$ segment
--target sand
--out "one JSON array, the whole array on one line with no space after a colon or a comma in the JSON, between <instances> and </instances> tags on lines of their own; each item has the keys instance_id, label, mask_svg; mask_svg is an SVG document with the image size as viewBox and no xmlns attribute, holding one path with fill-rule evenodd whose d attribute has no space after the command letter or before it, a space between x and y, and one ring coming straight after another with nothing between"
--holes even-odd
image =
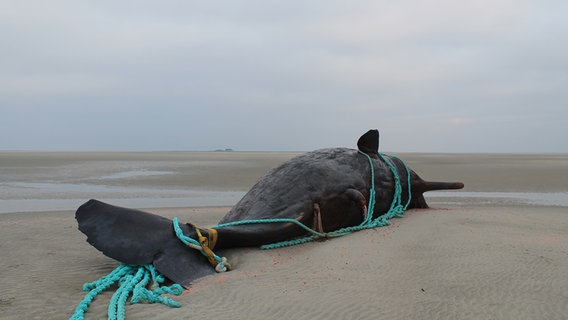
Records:
<instances>
[{"instance_id":1,"label":"sand","mask_svg":"<svg viewBox=\"0 0 568 320\"><path fill-rule=\"evenodd\" d=\"M404 218L392 220L392 226L363 231L341 238L267 251L251 248L227 250L221 253L229 258L235 270L200 279L178 298L181 308L142 304L127 306L127 319L215 318L224 319L566 319L568 315L568 213L567 207L534 205L497 199L459 198L431 197L431 209L407 211ZM68 319L84 295L82 284L107 274L119 264L85 243L85 236L77 230L73 210L0 214L0 319ZM567 156L507 155L410 155L402 155L410 166L427 179L465 181L467 191L534 192L555 192L564 195L568 192L566 176L568 161ZM229 207L207 207L203 208L160 208L147 210L166 216L189 220L200 225L214 225ZM106 293L95 300L85 319L105 319L107 303L112 293ZM266 168L253 166L240 180L241 188L251 183L250 178ZM160 176L162 185L181 183L169 176ZM268 157L262 162L267 164L288 158L279 154L279 160ZM242 166L232 166L242 174ZM65 165L81 166L77 162Z\"/></svg>"}]
</instances>

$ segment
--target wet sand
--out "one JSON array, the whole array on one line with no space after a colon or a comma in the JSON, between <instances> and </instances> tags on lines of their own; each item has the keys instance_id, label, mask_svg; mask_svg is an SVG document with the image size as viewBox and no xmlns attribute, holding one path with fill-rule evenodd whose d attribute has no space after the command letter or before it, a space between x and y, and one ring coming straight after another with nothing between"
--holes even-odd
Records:
<instances>
[{"instance_id":1,"label":"wet sand","mask_svg":"<svg viewBox=\"0 0 568 320\"><path fill-rule=\"evenodd\" d=\"M568 276L568 207L533 205L494 198L461 198L457 195L430 198L431 209L407 211L404 218L392 220L392 226L359 232L342 238L267 251L252 248L229 250L222 253L233 263L234 271L202 278L177 299L182 305L180 309L143 304L127 306L127 319L163 319L213 317L217 319L501 319L565 319L568 312ZM105 256L85 242L85 236L77 230L73 210L0 214L0 313L2 319L68 319L84 295L82 284L108 274L119 263ZM293 155L285 154L205 153L192 158L186 154L83 154L24 154L8 157L1 153L2 184L19 175L27 181L47 181L58 176L59 181L83 183L87 179L124 172L142 170L174 171L180 173L118 179L110 184L183 188L184 181L198 182L219 190L245 190L269 167ZM466 184L465 192L537 192L558 193L563 197L568 191L568 157L559 155L446 155L400 154L407 164L426 179L462 181ZM156 208L149 211L206 226L215 224L229 207L203 207L199 208ZM105 319L107 303L112 293L106 293L95 300L85 319Z\"/></svg>"}]
</instances>

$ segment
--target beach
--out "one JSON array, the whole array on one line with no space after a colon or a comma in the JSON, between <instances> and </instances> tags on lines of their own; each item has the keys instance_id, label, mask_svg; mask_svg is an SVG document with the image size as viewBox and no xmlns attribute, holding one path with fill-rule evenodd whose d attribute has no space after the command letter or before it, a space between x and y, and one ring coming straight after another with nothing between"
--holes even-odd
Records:
<instances>
[{"instance_id":1,"label":"beach","mask_svg":"<svg viewBox=\"0 0 568 320\"><path fill-rule=\"evenodd\" d=\"M232 249L221 252L232 263L233 271L201 278L176 299L183 307L177 308L148 304L126 305L126 319L212 318L220 319L566 319L568 315L568 184L568 155L476 154L397 154L415 171L426 180L465 182L465 190L426 194L430 209L408 210L403 218L391 220L390 226L362 231L339 238L272 250L252 248ZM84 235L77 228L73 213L77 206L92 197L204 226L214 225L266 170L292 157L298 153L192 152L118 153L0 152L0 204L9 209L0 214L0 319L68 319L85 294L82 285L107 274L119 264L88 244ZM93 302L85 319L105 319L111 292L105 292Z\"/></svg>"}]
</instances>

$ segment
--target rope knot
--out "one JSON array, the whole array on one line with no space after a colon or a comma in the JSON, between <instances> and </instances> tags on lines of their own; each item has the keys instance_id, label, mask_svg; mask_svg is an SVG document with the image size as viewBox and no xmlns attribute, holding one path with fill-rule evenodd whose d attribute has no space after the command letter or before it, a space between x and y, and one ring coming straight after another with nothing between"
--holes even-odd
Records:
<instances>
[{"instance_id":1,"label":"rope knot","mask_svg":"<svg viewBox=\"0 0 568 320\"><path fill-rule=\"evenodd\" d=\"M215 266L215 270L218 274L219 273L225 272L231 269L231 267L226 257L222 257L220 262Z\"/></svg>"},{"instance_id":2,"label":"rope knot","mask_svg":"<svg viewBox=\"0 0 568 320\"><path fill-rule=\"evenodd\" d=\"M173 225L176 236L186 245L191 248L199 251L206 257L210 264L214 267L216 272L225 272L230 269L230 265L225 257L218 257L212 250L215 245L217 238L217 231L212 228L205 229L211 233L211 241L209 238L202 235L202 230L195 226L188 223L189 226L195 229L198 239L198 241L188 236L184 235L179 224L177 217L173 219Z\"/></svg>"}]
</instances>

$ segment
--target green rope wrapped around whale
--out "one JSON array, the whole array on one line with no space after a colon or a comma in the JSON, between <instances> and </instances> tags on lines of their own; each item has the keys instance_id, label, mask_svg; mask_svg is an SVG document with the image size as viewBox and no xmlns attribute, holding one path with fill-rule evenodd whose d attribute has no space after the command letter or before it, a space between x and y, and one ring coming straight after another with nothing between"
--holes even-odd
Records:
<instances>
[{"instance_id":1,"label":"green rope wrapped around whale","mask_svg":"<svg viewBox=\"0 0 568 320\"><path fill-rule=\"evenodd\" d=\"M401 215L408 208L428 208L423 193L427 191L464 188L462 182L429 182L422 179L398 158L378 152L379 130L370 130L357 141L358 150L345 148L332 148L317 150L300 155L267 172L221 220L219 225L209 228L198 228L143 211L113 206L96 200L91 200L79 207L75 214L81 232L87 235L87 241L104 254L127 265L152 265L158 272L177 284L188 287L192 281L215 272L211 265L226 270L229 265L224 258L216 256L212 250L236 247L262 246L269 248L306 242L316 238L340 236L358 230L386 225L390 218Z\"/></svg>"}]
</instances>

